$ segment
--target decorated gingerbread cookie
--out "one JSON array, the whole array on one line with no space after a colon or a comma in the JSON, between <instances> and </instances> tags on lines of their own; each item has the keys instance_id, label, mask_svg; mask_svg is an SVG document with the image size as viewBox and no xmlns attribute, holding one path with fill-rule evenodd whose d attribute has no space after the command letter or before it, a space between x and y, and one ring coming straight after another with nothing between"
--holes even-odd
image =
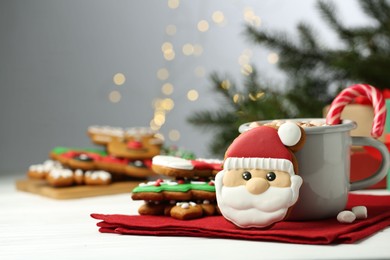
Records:
<instances>
[{"instance_id":1,"label":"decorated gingerbread cookie","mask_svg":"<svg viewBox=\"0 0 390 260\"><path fill-rule=\"evenodd\" d=\"M155 175L154 171L151 168L151 158L147 159L132 159L117 157L106 153L106 152L99 149L86 149L59 147L55 147L50 153L50 157L58 161L65 166L75 170L80 169L84 171L100 170L109 172L118 175L124 175L136 178L144 178Z\"/></svg>"},{"instance_id":2,"label":"decorated gingerbread cookie","mask_svg":"<svg viewBox=\"0 0 390 260\"><path fill-rule=\"evenodd\" d=\"M185 220L197 218L204 216L208 216L217 214L214 180L186 180L188 179L167 180L158 179L158 180L141 184L132 191L132 200L143 200L146 202L139 209L139 215L166 215L178 219Z\"/></svg>"},{"instance_id":3,"label":"decorated gingerbread cookie","mask_svg":"<svg viewBox=\"0 0 390 260\"><path fill-rule=\"evenodd\" d=\"M88 128L87 134L91 139L93 143L100 145L106 145L110 142L116 140L122 140L124 137L124 131L121 127L103 126L93 125Z\"/></svg>"},{"instance_id":4,"label":"decorated gingerbread cookie","mask_svg":"<svg viewBox=\"0 0 390 260\"><path fill-rule=\"evenodd\" d=\"M40 164L35 164L30 166L27 173L27 176L32 179L46 179L47 176L52 169L61 168L62 168L62 166L59 162L52 160L46 160L44 163Z\"/></svg>"},{"instance_id":5,"label":"decorated gingerbread cookie","mask_svg":"<svg viewBox=\"0 0 390 260\"><path fill-rule=\"evenodd\" d=\"M113 140L107 144L107 149L109 154L118 157L132 159L149 159L156 155L160 154L161 148L163 141L154 131L149 128L143 127L137 128L131 128L127 129L124 135L124 138L120 140Z\"/></svg>"},{"instance_id":6,"label":"decorated gingerbread cookie","mask_svg":"<svg viewBox=\"0 0 390 260\"><path fill-rule=\"evenodd\" d=\"M217 201L219 209L224 217L239 227L246 228L256 227L261 228L267 227L286 218L291 208L298 200L300 186L302 185L302 179L298 174L298 164L293 153L301 148L305 140L305 134L302 128L290 121L279 126L278 130L272 127L264 126L259 126L245 132L238 136L229 147L226 152L223 170L218 173L215 180Z\"/></svg>"},{"instance_id":7,"label":"decorated gingerbread cookie","mask_svg":"<svg viewBox=\"0 0 390 260\"><path fill-rule=\"evenodd\" d=\"M222 161L215 159L200 159L202 158L192 160L188 159L181 158L173 156L163 155L159 155L152 158L152 168L156 173L169 176L190 178L193 177L208 177L213 176L222 169Z\"/></svg>"}]
</instances>

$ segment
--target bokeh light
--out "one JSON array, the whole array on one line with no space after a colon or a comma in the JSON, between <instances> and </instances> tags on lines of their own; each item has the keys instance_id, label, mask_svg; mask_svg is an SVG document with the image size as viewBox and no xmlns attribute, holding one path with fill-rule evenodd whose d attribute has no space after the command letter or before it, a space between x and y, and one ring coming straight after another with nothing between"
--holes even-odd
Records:
<instances>
[{"instance_id":1,"label":"bokeh light","mask_svg":"<svg viewBox=\"0 0 390 260\"><path fill-rule=\"evenodd\" d=\"M163 52L168 51L173 49L173 46L171 42L164 42L161 46L162 53Z\"/></svg>"},{"instance_id":2,"label":"bokeh light","mask_svg":"<svg viewBox=\"0 0 390 260\"><path fill-rule=\"evenodd\" d=\"M190 89L187 93L187 99L191 101L195 101L199 98L199 94L198 91L197 91L193 89L191 91Z\"/></svg>"},{"instance_id":3,"label":"bokeh light","mask_svg":"<svg viewBox=\"0 0 390 260\"><path fill-rule=\"evenodd\" d=\"M172 84L170 83L165 83L164 85L163 83L162 89L162 93L166 95L171 95L173 92L174 88Z\"/></svg>"},{"instance_id":4,"label":"bokeh light","mask_svg":"<svg viewBox=\"0 0 390 260\"><path fill-rule=\"evenodd\" d=\"M214 11L216 12L213 12L212 16L212 20L217 24L221 24L225 22L225 17L223 13L224 12L218 11Z\"/></svg>"},{"instance_id":5,"label":"bokeh light","mask_svg":"<svg viewBox=\"0 0 390 260\"><path fill-rule=\"evenodd\" d=\"M228 90L230 88L231 84L229 80L223 80L221 83L221 88L224 88L222 89Z\"/></svg>"},{"instance_id":6,"label":"bokeh light","mask_svg":"<svg viewBox=\"0 0 390 260\"><path fill-rule=\"evenodd\" d=\"M279 55L276 53L272 53L274 52L270 53L267 57L267 61L271 64L276 64L279 60Z\"/></svg>"},{"instance_id":7,"label":"bokeh light","mask_svg":"<svg viewBox=\"0 0 390 260\"><path fill-rule=\"evenodd\" d=\"M205 20L200 20L202 21L199 21L197 25L197 29L201 32L205 32L208 31L209 27L209 23Z\"/></svg>"},{"instance_id":8,"label":"bokeh light","mask_svg":"<svg viewBox=\"0 0 390 260\"><path fill-rule=\"evenodd\" d=\"M110 92L108 97L110 102L114 103L118 103L121 99L121 93L118 91L112 91Z\"/></svg>"},{"instance_id":9,"label":"bokeh light","mask_svg":"<svg viewBox=\"0 0 390 260\"><path fill-rule=\"evenodd\" d=\"M187 43L183 45L182 50L183 54L184 54L188 56L192 55L194 52L194 46L191 44L189 43Z\"/></svg>"},{"instance_id":10,"label":"bokeh light","mask_svg":"<svg viewBox=\"0 0 390 260\"><path fill-rule=\"evenodd\" d=\"M200 56L203 52L203 48L200 44L197 44L193 45L193 55L196 56Z\"/></svg>"},{"instance_id":11,"label":"bokeh light","mask_svg":"<svg viewBox=\"0 0 390 260\"><path fill-rule=\"evenodd\" d=\"M180 4L180 0L168 0L168 7L172 9L174 9L178 8Z\"/></svg>"},{"instance_id":12,"label":"bokeh light","mask_svg":"<svg viewBox=\"0 0 390 260\"><path fill-rule=\"evenodd\" d=\"M249 76L253 71L253 69L251 65L249 64L244 64L241 69L241 73L245 75L245 76Z\"/></svg>"},{"instance_id":13,"label":"bokeh light","mask_svg":"<svg viewBox=\"0 0 390 260\"><path fill-rule=\"evenodd\" d=\"M173 49L171 49L166 51L165 51L163 55L166 60L169 61L170 61L174 60L175 56L175 51L174 53Z\"/></svg>"},{"instance_id":14,"label":"bokeh light","mask_svg":"<svg viewBox=\"0 0 390 260\"><path fill-rule=\"evenodd\" d=\"M174 101L170 98L167 98L163 99L161 104L161 108L167 111L169 111L173 109L174 107Z\"/></svg>"},{"instance_id":15,"label":"bokeh light","mask_svg":"<svg viewBox=\"0 0 390 260\"><path fill-rule=\"evenodd\" d=\"M244 20L250 24L254 26L259 27L261 25L261 21L260 17L256 15L251 7L247 7L245 8L244 9Z\"/></svg>"},{"instance_id":16,"label":"bokeh light","mask_svg":"<svg viewBox=\"0 0 390 260\"><path fill-rule=\"evenodd\" d=\"M256 93L251 93L250 92L249 97L252 101L256 101L263 97L265 93L263 92L258 92Z\"/></svg>"},{"instance_id":17,"label":"bokeh light","mask_svg":"<svg viewBox=\"0 0 390 260\"><path fill-rule=\"evenodd\" d=\"M180 132L178 130L174 129L173 129L169 131L168 136L171 141L178 141L180 138Z\"/></svg>"},{"instance_id":18,"label":"bokeh light","mask_svg":"<svg viewBox=\"0 0 390 260\"><path fill-rule=\"evenodd\" d=\"M167 28L165 30L166 34L172 36L176 34L177 30L176 26L172 24L169 25L165 27Z\"/></svg>"},{"instance_id":19,"label":"bokeh light","mask_svg":"<svg viewBox=\"0 0 390 260\"><path fill-rule=\"evenodd\" d=\"M233 101L234 103L238 103L243 99L242 95L237 93L237 95L236 93L233 97Z\"/></svg>"},{"instance_id":20,"label":"bokeh light","mask_svg":"<svg viewBox=\"0 0 390 260\"><path fill-rule=\"evenodd\" d=\"M119 86L124 84L126 80L126 78L124 74L122 73L116 73L113 77L113 81L115 85Z\"/></svg>"},{"instance_id":21,"label":"bokeh light","mask_svg":"<svg viewBox=\"0 0 390 260\"><path fill-rule=\"evenodd\" d=\"M169 77L169 73L168 69L164 68L162 68L158 70L157 73L157 78L160 80L167 80Z\"/></svg>"}]
</instances>

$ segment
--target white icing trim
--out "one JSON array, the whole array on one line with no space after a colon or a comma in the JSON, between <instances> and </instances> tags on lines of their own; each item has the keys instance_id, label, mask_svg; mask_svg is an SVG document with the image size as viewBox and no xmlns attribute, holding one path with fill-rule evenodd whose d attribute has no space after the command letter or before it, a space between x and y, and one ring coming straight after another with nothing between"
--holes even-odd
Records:
<instances>
[{"instance_id":1,"label":"white icing trim","mask_svg":"<svg viewBox=\"0 0 390 260\"><path fill-rule=\"evenodd\" d=\"M158 155L153 157L152 162L153 165L171 168L177 169L188 170L192 170L194 167L191 162L190 160L172 156L160 155Z\"/></svg>"},{"instance_id":2,"label":"white icing trim","mask_svg":"<svg viewBox=\"0 0 390 260\"><path fill-rule=\"evenodd\" d=\"M88 132L89 132L92 134L96 134L107 135L112 136L123 137L124 133L124 131L122 128L118 127L105 126L101 126L93 125L88 128Z\"/></svg>"},{"instance_id":3,"label":"white icing trim","mask_svg":"<svg viewBox=\"0 0 390 260\"><path fill-rule=\"evenodd\" d=\"M104 181L112 179L111 178L111 174L105 171L87 171L85 174L85 176L90 178L94 180L100 179Z\"/></svg>"},{"instance_id":4,"label":"white icing trim","mask_svg":"<svg viewBox=\"0 0 390 260\"><path fill-rule=\"evenodd\" d=\"M240 158L238 157L227 157L224 163L224 170L239 169L255 169L274 170L287 171L291 176L295 174L293 165L291 161L285 159L263 158L255 158L247 157L249 158L244 157Z\"/></svg>"},{"instance_id":5,"label":"white icing trim","mask_svg":"<svg viewBox=\"0 0 390 260\"><path fill-rule=\"evenodd\" d=\"M50 176L51 177L55 179L62 178L69 178L73 177L73 172L71 170L67 169L52 169L49 174Z\"/></svg>"}]
</instances>

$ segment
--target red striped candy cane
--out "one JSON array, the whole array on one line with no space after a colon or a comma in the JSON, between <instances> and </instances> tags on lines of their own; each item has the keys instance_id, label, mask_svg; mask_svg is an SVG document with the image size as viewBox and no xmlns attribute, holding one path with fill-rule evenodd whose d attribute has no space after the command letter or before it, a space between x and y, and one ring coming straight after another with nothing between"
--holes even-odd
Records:
<instances>
[{"instance_id":1,"label":"red striped candy cane","mask_svg":"<svg viewBox=\"0 0 390 260\"><path fill-rule=\"evenodd\" d=\"M381 92L373 86L366 84L357 84L349 87L340 92L338 96L334 99L327 114L326 119L326 124L333 125L341 123L341 114L345 106L351 102L355 98L359 96L363 96L368 98L371 102L374 109L374 117L373 124L371 132L372 137L377 138L381 136L384 130L386 118L386 108L384 98Z\"/></svg>"}]
</instances>

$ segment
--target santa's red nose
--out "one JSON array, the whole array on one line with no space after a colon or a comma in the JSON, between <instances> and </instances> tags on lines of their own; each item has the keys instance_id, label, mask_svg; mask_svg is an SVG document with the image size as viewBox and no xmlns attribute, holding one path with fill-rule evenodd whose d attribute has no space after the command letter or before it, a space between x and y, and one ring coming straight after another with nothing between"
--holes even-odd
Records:
<instances>
[{"instance_id":1,"label":"santa's red nose","mask_svg":"<svg viewBox=\"0 0 390 260\"><path fill-rule=\"evenodd\" d=\"M251 193L255 195L257 195L262 193L266 191L269 187L270 186L268 181L263 178L252 178L246 182L246 189Z\"/></svg>"}]
</instances>

